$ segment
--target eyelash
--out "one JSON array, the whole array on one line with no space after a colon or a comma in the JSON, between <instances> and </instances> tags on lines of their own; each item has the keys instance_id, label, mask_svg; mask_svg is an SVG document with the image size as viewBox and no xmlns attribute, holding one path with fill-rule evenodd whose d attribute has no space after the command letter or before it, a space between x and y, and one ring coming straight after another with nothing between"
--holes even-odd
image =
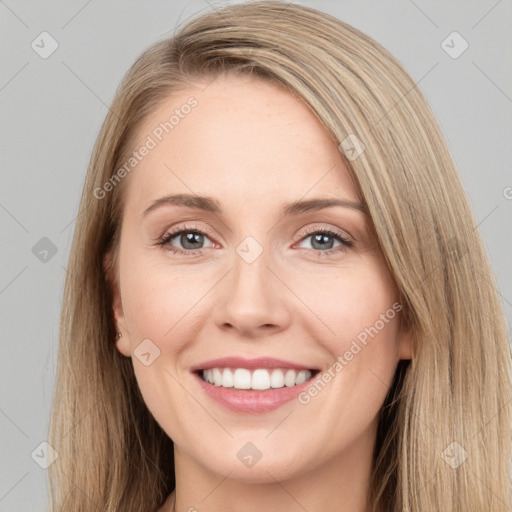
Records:
<instances>
[{"instance_id":1,"label":"eyelash","mask_svg":"<svg viewBox=\"0 0 512 512\"><path fill-rule=\"evenodd\" d=\"M186 233L191 233L203 235L209 238L212 237L208 230L201 230L194 226L181 226L165 234L156 244L174 253L182 254L191 257L196 257L203 254L204 249L190 250L182 250L171 245L170 242L179 235ZM303 233L299 241L300 242L314 234L323 234L334 238L342 243L337 247L323 251L314 249L306 249L314 252L316 256L321 257L328 256L336 252L343 252L353 246L353 242L340 232L335 231L327 228L311 228Z\"/></svg>"}]
</instances>

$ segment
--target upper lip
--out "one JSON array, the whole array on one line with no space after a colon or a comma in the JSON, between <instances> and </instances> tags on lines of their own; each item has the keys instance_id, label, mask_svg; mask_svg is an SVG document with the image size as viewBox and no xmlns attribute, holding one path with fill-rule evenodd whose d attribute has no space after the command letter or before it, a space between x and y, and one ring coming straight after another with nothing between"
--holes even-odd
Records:
<instances>
[{"instance_id":1,"label":"upper lip","mask_svg":"<svg viewBox=\"0 0 512 512\"><path fill-rule=\"evenodd\" d=\"M191 369L192 372L214 368L237 368L254 369L277 368L285 368L305 370L316 370L316 368L285 360L269 357L261 357L249 359L242 357L231 356L207 361L194 366Z\"/></svg>"}]
</instances>

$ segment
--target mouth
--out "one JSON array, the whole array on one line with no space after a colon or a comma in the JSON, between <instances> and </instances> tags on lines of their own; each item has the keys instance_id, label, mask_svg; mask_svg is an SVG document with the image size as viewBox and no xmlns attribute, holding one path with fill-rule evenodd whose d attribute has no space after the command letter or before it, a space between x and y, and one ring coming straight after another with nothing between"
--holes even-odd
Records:
<instances>
[{"instance_id":1,"label":"mouth","mask_svg":"<svg viewBox=\"0 0 512 512\"><path fill-rule=\"evenodd\" d=\"M299 386L312 379L319 373L319 369L281 368L261 368L251 369L247 368L217 367L196 370L195 372L205 383L219 387L243 391L265 391L273 389L291 388Z\"/></svg>"},{"instance_id":2,"label":"mouth","mask_svg":"<svg viewBox=\"0 0 512 512\"><path fill-rule=\"evenodd\" d=\"M190 369L199 387L206 397L232 412L239 413L266 413L283 406L286 402L291 402L312 383L316 375L321 371L317 368L312 368L300 363L272 357L265 357L249 358L242 356L230 356L203 362Z\"/></svg>"}]
</instances>

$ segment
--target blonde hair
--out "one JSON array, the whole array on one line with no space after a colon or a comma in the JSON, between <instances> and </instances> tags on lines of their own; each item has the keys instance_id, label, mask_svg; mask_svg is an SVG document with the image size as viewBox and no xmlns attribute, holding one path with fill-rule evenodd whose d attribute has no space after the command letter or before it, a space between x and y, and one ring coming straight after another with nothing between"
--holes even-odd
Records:
<instances>
[{"instance_id":1,"label":"blonde hair","mask_svg":"<svg viewBox=\"0 0 512 512\"><path fill-rule=\"evenodd\" d=\"M272 0L230 6L192 19L172 37L154 44L140 56L123 80L100 131L88 169L75 230L64 291L55 395L51 415L49 442L60 454L49 470L51 510L155 512L175 486L173 444L148 411L138 388L131 361L116 350L111 286L117 278L116 258L127 177L100 200L95 194L115 173L133 150L142 121L169 95L199 81L225 72L250 74L271 81L305 102L337 144L356 136L366 147L359 157L345 160L372 219L377 241L398 287L404 309L404 320L415 335L412 361L401 361L381 412L369 502L372 512L431 512L435 510L507 512L512 508L510 483L511 439L511 360L505 320L485 251L454 163L429 106L416 85L395 58L371 38L336 18L307 7ZM103 268L105 254L112 255L110 266Z\"/></svg>"}]
</instances>

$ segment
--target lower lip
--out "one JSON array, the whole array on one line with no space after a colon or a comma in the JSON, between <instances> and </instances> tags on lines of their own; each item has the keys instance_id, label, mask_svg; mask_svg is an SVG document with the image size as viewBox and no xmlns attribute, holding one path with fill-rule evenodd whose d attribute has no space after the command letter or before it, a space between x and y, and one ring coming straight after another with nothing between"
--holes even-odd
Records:
<instances>
[{"instance_id":1,"label":"lower lip","mask_svg":"<svg viewBox=\"0 0 512 512\"><path fill-rule=\"evenodd\" d=\"M290 387L286 387L259 391L241 390L233 388L225 388L221 386L216 386L203 380L199 374L194 374L203 390L214 400L218 402L230 410L239 413L265 413L276 409L282 405L294 399L314 381L315 376L301 384Z\"/></svg>"}]
</instances>

